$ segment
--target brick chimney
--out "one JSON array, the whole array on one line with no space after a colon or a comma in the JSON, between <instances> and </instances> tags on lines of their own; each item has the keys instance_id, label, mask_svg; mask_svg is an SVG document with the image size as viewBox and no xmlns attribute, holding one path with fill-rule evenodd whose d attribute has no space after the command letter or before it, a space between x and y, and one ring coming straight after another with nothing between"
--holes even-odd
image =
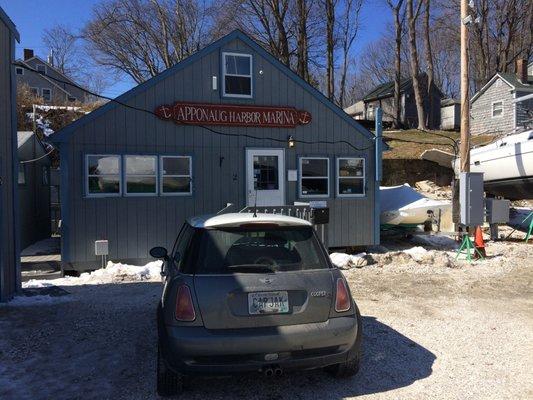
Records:
<instances>
[{"instance_id":1,"label":"brick chimney","mask_svg":"<svg viewBox=\"0 0 533 400\"><path fill-rule=\"evenodd\" d=\"M525 59L516 59L516 75L519 80L523 83L526 84L528 83L528 79L527 62Z\"/></svg>"},{"instance_id":2,"label":"brick chimney","mask_svg":"<svg viewBox=\"0 0 533 400\"><path fill-rule=\"evenodd\" d=\"M24 61L25 61L33 57L34 56L34 52L33 49L30 49L24 48L23 52L24 56Z\"/></svg>"}]
</instances>

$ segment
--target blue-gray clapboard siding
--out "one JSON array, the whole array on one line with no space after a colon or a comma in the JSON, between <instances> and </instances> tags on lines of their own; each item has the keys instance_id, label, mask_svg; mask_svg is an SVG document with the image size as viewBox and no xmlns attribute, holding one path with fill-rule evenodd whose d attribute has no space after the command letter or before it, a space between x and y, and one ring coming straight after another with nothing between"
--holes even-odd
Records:
<instances>
[{"instance_id":1,"label":"blue-gray clapboard siding","mask_svg":"<svg viewBox=\"0 0 533 400\"><path fill-rule=\"evenodd\" d=\"M330 193L331 221L328 234L330 246L371 245L380 239L375 230L379 225L375 212L375 161L374 144L370 134L342 112L334 111L330 105L305 85L295 79L261 50L239 34L217 48L204 51L200 57L173 74L167 74L126 100L129 105L150 110L161 104L167 104L175 101L290 106L310 111L313 117L311 124L293 129L230 127L214 127L219 131L255 135L261 139L241 137L222 137L199 127L178 125L158 120L152 115L118 105L74 123L72 132L58 132L55 141L61 141L61 154L63 234L63 260L68 263L80 264L87 263L97 264L94 254L94 240L109 239L110 260L133 260L146 259L150 248L155 245L171 246L184 219L194 215L216 212L229 202L234 203L237 210L245 205L245 148L279 148L287 146L268 138L286 139L290 133L297 139L316 141L347 140L363 150L356 151L345 145L298 144L292 149L285 148L286 169L298 169L298 156L330 156ZM191 155L193 159L193 195L189 197L148 197L86 198L84 194L84 154L164 154ZM212 91L211 76L218 76L220 81L220 60L222 51L239 51L253 54L254 60L254 100L221 99L219 91ZM335 198L335 159L339 156L360 156L366 159L366 196L362 198ZM286 204L304 200L298 198L297 182L286 182Z\"/></svg>"},{"instance_id":2,"label":"blue-gray clapboard siding","mask_svg":"<svg viewBox=\"0 0 533 400\"><path fill-rule=\"evenodd\" d=\"M17 199L15 179L18 168L16 149L16 113L15 109L16 97L16 88L13 63L15 52L15 40L19 40L18 34L13 24L0 7L0 176L1 180L0 185L0 301L8 301L14 294L20 285L19 273L17 223Z\"/></svg>"}]
</instances>

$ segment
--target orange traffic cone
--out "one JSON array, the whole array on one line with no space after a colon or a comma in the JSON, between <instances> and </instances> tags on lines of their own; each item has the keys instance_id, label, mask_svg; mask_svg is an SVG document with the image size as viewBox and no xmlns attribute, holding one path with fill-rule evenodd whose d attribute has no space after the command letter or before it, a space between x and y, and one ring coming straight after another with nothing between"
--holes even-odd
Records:
<instances>
[{"instance_id":1,"label":"orange traffic cone","mask_svg":"<svg viewBox=\"0 0 533 400\"><path fill-rule=\"evenodd\" d=\"M476 259L480 257L485 258L486 257L486 253L483 236L482 230L480 226L477 226L475 230L474 239L474 243L476 251L475 250L474 258L477 258Z\"/></svg>"}]
</instances>

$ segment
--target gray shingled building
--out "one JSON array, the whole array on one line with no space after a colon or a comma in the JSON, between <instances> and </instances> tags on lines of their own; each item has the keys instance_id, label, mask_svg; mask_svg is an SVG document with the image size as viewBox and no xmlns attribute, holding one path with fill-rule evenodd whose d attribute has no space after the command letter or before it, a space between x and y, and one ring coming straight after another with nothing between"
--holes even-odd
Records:
<instances>
[{"instance_id":1,"label":"gray shingled building","mask_svg":"<svg viewBox=\"0 0 533 400\"><path fill-rule=\"evenodd\" d=\"M109 240L109 259L133 262L147 261L150 247L159 245L171 247L184 220L191 216L216 212L232 202L235 210L254 205L275 206L292 205L296 202L323 201L330 207L330 221L327 232L329 246L373 245L379 243L379 181L381 155L372 134L239 30L234 31L169 69L118 97L118 101L138 109L110 102L55 133L49 138L60 148L61 170L62 256L64 269L83 269L99 267L94 241L101 239Z\"/></svg>"}]
</instances>

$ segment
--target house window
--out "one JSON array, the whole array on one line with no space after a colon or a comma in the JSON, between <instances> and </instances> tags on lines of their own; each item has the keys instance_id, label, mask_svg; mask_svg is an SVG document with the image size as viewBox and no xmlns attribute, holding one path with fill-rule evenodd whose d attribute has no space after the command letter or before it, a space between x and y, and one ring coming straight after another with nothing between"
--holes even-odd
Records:
<instances>
[{"instance_id":1,"label":"house window","mask_svg":"<svg viewBox=\"0 0 533 400\"><path fill-rule=\"evenodd\" d=\"M67 98L69 102L75 102L77 99L76 98L72 96L68 96Z\"/></svg>"},{"instance_id":2,"label":"house window","mask_svg":"<svg viewBox=\"0 0 533 400\"><path fill-rule=\"evenodd\" d=\"M25 164L19 163L18 174L18 184L21 185L25 185L26 183L26 168Z\"/></svg>"},{"instance_id":3,"label":"house window","mask_svg":"<svg viewBox=\"0 0 533 400\"><path fill-rule=\"evenodd\" d=\"M188 156L160 156L160 182L161 194L166 195L190 195L192 192L192 187L191 183L192 179L192 159Z\"/></svg>"},{"instance_id":4,"label":"house window","mask_svg":"<svg viewBox=\"0 0 533 400\"><path fill-rule=\"evenodd\" d=\"M252 83L252 56L248 54L230 53L223 53L223 96L230 97L251 98L253 94Z\"/></svg>"},{"instance_id":5,"label":"house window","mask_svg":"<svg viewBox=\"0 0 533 400\"><path fill-rule=\"evenodd\" d=\"M16 75L24 75L24 69L21 67L16 67Z\"/></svg>"},{"instance_id":6,"label":"house window","mask_svg":"<svg viewBox=\"0 0 533 400\"><path fill-rule=\"evenodd\" d=\"M48 88L43 88L42 91L42 96L45 101L51 101L52 97L52 90Z\"/></svg>"},{"instance_id":7,"label":"house window","mask_svg":"<svg viewBox=\"0 0 533 400\"><path fill-rule=\"evenodd\" d=\"M33 95L38 96L39 96L39 88L35 87L30 87L30 91Z\"/></svg>"},{"instance_id":8,"label":"house window","mask_svg":"<svg viewBox=\"0 0 533 400\"><path fill-rule=\"evenodd\" d=\"M365 195L365 160L362 158L341 157L337 159L337 176L336 193L338 197L359 197Z\"/></svg>"},{"instance_id":9,"label":"house window","mask_svg":"<svg viewBox=\"0 0 533 400\"><path fill-rule=\"evenodd\" d=\"M37 72L44 73L45 75L47 71L46 66L47 65L41 64L36 64L36 68Z\"/></svg>"},{"instance_id":10,"label":"house window","mask_svg":"<svg viewBox=\"0 0 533 400\"><path fill-rule=\"evenodd\" d=\"M151 156L127 155L124 160L125 164L125 191L126 195L157 195L157 156Z\"/></svg>"},{"instance_id":11,"label":"house window","mask_svg":"<svg viewBox=\"0 0 533 400\"><path fill-rule=\"evenodd\" d=\"M367 119L373 119L374 117L374 108L373 104L368 104L368 115Z\"/></svg>"},{"instance_id":12,"label":"house window","mask_svg":"<svg viewBox=\"0 0 533 400\"><path fill-rule=\"evenodd\" d=\"M300 174L299 185L299 189L300 197L329 197L329 159L324 157L301 157L300 160L299 170Z\"/></svg>"},{"instance_id":13,"label":"house window","mask_svg":"<svg viewBox=\"0 0 533 400\"><path fill-rule=\"evenodd\" d=\"M87 175L86 182L86 191L87 195L92 197L105 196L120 196L121 192L121 164L119 155L86 155L86 171Z\"/></svg>"},{"instance_id":14,"label":"house window","mask_svg":"<svg viewBox=\"0 0 533 400\"><path fill-rule=\"evenodd\" d=\"M492 103L492 118L496 118L504 116L503 115L503 101L497 101Z\"/></svg>"}]
</instances>

